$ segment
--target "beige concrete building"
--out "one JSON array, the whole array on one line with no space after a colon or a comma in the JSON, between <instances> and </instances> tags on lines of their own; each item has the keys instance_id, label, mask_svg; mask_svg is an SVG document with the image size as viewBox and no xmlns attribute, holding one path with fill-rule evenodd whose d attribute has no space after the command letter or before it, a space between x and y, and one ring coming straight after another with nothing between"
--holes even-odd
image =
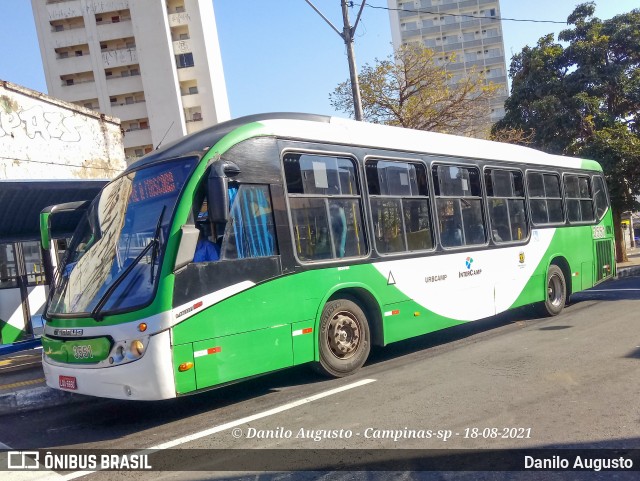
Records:
<instances>
[{"instance_id":1,"label":"beige concrete building","mask_svg":"<svg viewBox=\"0 0 640 481\"><path fill-rule=\"evenodd\" d=\"M229 119L230 115L212 1L208 0L31 0L40 44L49 95L119 118L125 133L124 144L126 157L130 161L156 148L160 142L167 143L188 134Z\"/></svg>"},{"instance_id":2,"label":"beige concrete building","mask_svg":"<svg viewBox=\"0 0 640 481\"><path fill-rule=\"evenodd\" d=\"M439 53L439 61L454 75L453 81L462 77L473 67L484 72L487 80L499 85L499 90L494 100L488 108L488 121L492 124L504 116L504 102L508 95L507 76L499 0L469 0L465 1L447 0L388 0L393 45L395 50L404 44L419 42Z\"/></svg>"}]
</instances>

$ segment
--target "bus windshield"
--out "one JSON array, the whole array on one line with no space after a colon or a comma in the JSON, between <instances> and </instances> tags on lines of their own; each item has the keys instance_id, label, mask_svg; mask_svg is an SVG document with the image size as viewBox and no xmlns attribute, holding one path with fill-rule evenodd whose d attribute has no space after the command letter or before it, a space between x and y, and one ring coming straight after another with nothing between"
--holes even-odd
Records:
<instances>
[{"instance_id":1,"label":"bus windshield","mask_svg":"<svg viewBox=\"0 0 640 481\"><path fill-rule=\"evenodd\" d=\"M198 160L191 157L166 163L152 165L123 175L108 184L92 203L85 217L75 232L48 307L46 315L82 315L127 310L148 304L152 299L155 282L170 223L182 186Z\"/></svg>"}]
</instances>

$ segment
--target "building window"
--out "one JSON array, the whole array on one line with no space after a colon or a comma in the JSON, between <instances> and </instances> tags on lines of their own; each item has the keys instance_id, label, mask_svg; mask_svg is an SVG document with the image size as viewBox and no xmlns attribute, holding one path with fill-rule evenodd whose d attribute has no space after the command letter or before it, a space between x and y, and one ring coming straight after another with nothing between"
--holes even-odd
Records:
<instances>
[{"instance_id":1,"label":"building window","mask_svg":"<svg viewBox=\"0 0 640 481\"><path fill-rule=\"evenodd\" d=\"M66 79L66 84L67 86L74 85L74 79Z\"/></svg>"},{"instance_id":2,"label":"building window","mask_svg":"<svg viewBox=\"0 0 640 481\"><path fill-rule=\"evenodd\" d=\"M191 53L188 53L184 54L179 54L175 56L176 60L177 69L189 67L193 67L194 65L193 54Z\"/></svg>"},{"instance_id":3,"label":"building window","mask_svg":"<svg viewBox=\"0 0 640 481\"><path fill-rule=\"evenodd\" d=\"M189 95L197 94L198 92L198 87L196 86L191 86L193 87L189 87L188 91Z\"/></svg>"},{"instance_id":4,"label":"building window","mask_svg":"<svg viewBox=\"0 0 640 481\"><path fill-rule=\"evenodd\" d=\"M135 68L132 68L130 71L131 76L135 76L140 75L139 69Z\"/></svg>"},{"instance_id":5,"label":"building window","mask_svg":"<svg viewBox=\"0 0 640 481\"><path fill-rule=\"evenodd\" d=\"M112 16L111 18L111 22L114 23L119 23L120 21L120 16Z\"/></svg>"},{"instance_id":6,"label":"building window","mask_svg":"<svg viewBox=\"0 0 640 481\"><path fill-rule=\"evenodd\" d=\"M192 119L194 121L201 121L202 119L202 114L199 112L195 112L194 114L193 112Z\"/></svg>"},{"instance_id":7,"label":"building window","mask_svg":"<svg viewBox=\"0 0 640 481\"><path fill-rule=\"evenodd\" d=\"M68 52L66 51L62 52L59 53L59 58L62 59L68 58Z\"/></svg>"},{"instance_id":8,"label":"building window","mask_svg":"<svg viewBox=\"0 0 640 481\"><path fill-rule=\"evenodd\" d=\"M175 7L176 14L177 13L181 13L185 12L185 8L184 5L179 5Z\"/></svg>"}]
</instances>

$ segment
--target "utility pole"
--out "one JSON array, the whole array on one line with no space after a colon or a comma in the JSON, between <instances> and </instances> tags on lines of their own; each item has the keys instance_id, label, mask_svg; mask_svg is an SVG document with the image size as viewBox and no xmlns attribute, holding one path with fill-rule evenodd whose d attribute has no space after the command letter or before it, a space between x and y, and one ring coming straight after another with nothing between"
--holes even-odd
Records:
<instances>
[{"instance_id":1,"label":"utility pole","mask_svg":"<svg viewBox=\"0 0 640 481\"><path fill-rule=\"evenodd\" d=\"M363 116L361 99L353 45L353 38L363 10L366 0L362 0L355 24L352 28L349 23L348 8L352 3L345 0L341 0L342 13L343 17L343 28L342 32L335 27L309 0L305 0L330 26L343 40L347 49L347 53L349 66L350 76L354 107L355 119L361 121Z\"/></svg>"}]
</instances>

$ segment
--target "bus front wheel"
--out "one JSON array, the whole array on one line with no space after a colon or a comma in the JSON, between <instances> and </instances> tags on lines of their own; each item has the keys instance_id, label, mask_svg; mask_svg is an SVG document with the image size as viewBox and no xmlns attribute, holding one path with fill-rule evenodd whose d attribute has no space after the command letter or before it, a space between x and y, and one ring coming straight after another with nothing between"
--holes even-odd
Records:
<instances>
[{"instance_id":1,"label":"bus front wheel","mask_svg":"<svg viewBox=\"0 0 640 481\"><path fill-rule=\"evenodd\" d=\"M323 310L320 323L319 342L319 361L314 366L321 374L332 377L343 377L351 374L358 370L367 360L370 350L370 331L366 317L361 307L355 302L349 299L340 298L327 302Z\"/></svg>"},{"instance_id":2,"label":"bus front wheel","mask_svg":"<svg viewBox=\"0 0 640 481\"><path fill-rule=\"evenodd\" d=\"M551 316L555 316L561 313L567 301L567 291L565 278L561 269L553 263L549 268L547 276L545 301L543 305L543 313Z\"/></svg>"}]
</instances>

